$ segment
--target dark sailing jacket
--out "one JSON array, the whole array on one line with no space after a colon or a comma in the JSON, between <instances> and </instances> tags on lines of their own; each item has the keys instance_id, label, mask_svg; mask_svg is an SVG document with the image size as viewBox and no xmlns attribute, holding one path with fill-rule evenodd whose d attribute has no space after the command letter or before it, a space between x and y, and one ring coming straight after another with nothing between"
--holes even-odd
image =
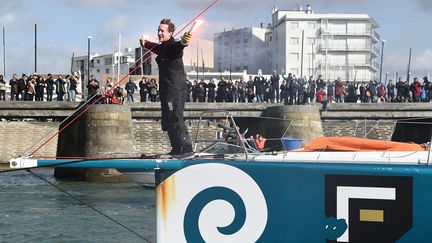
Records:
<instances>
[{"instance_id":1,"label":"dark sailing jacket","mask_svg":"<svg viewBox=\"0 0 432 243\"><path fill-rule=\"evenodd\" d=\"M186 93L186 73L185 75L183 60L182 61L184 45L182 45L180 41L176 41L171 36L171 39L167 41L160 44L155 43L147 41L145 43L145 48L150 50L159 56L156 59L159 69L159 90L160 96L183 95Z\"/></svg>"}]
</instances>

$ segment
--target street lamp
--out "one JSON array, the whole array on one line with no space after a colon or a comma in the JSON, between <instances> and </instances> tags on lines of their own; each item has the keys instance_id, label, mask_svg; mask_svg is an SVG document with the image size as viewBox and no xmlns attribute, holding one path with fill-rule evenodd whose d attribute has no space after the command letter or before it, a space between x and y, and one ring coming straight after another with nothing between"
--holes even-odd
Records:
<instances>
[{"instance_id":1,"label":"street lamp","mask_svg":"<svg viewBox=\"0 0 432 243\"><path fill-rule=\"evenodd\" d=\"M390 72L386 72L385 81L385 86L387 86L387 81L389 73Z\"/></svg>"},{"instance_id":2,"label":"street lamp","mask_svg":"<svg viewBox=\"0 0 432 243\"><path fill-rule=\"evenodd\" d=\"M197 39L197 43L196 56L197 60L196 58L196 77L198 83L199 81L199 64L198 66L199 60L199 39Z\"/></svg>"},{"instance_id":3,"label":"street lamp","mask_svg":"<svg viewBox=\"0 0 432 243\"><path fill-rule=\"evenodd\" d=\"M328 40L330 36L332 39L332 48L333 46L334 40L334 36L330 31L326 30L324 32L325 36L326 34L325 43L325 76L324 74L325 78L323 79L329 80L329 76L330 76L328 71L329 67L328 62L328 55L329 47Z\"/></svg>"},{"instance_id":4,"label":"street lamp","mask_svg":"<svg viewBox=\"0 0 432 243\"><path fill-rule=\"evenodd\" d=\"M88 41L88 51L87 62L88 60L87 67L87 79L89 83L90 79L90 46L92 37L90 36L87 37Z\"/></svg>"},{"instance_id":5,"label":"street lamp","mask_svg":"<svg viewBox=\"0 0 432 243\"><path fill-rule=\"evenodd\" d=\"M232 70L232 45L230 45L229 61L229 78L231 81L232 77L232 72L231 74Z\"/></svg>"},{"instance_id":6,"label":"street lamp","mask_svg":"<svg viewBox=\"0 0 432 243\"><path fill-rule=\"evenodd\" d=\"M381 43L382 41L381 55L380 70L380 83L382 83L382 76L383 60L384 52L384 48L386 41L387 40L382 40Z\"/></svg>"}]
</instances>

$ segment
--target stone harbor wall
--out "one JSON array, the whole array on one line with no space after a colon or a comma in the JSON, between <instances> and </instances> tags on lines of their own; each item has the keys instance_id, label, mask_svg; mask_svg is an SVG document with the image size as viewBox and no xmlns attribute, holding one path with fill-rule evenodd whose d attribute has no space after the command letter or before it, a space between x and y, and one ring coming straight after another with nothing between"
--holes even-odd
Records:
<instances>
[{"instance_id":1,"label":"stone harbor wall","mask_svg":"<svg viewBox=\"0 0 432 243\"><path fill-rule=\"evenodd\" d=\"M0 161L7 162L11 159L23 154L28 150L31 152L39 146L30 147L47 134L46 139L58 131L59 123L57 122L39 121L41 122L33 121L29 122L23 121L18 121L14 122L0 122ZM389 140L395 128L395 120L322 120L322 127L325 136L343 136L366 137L372 139L378 139ZM149 154L165 153L170 151L170 147L167 134L161 130L160 120L132 120L133 143L138 153ZM201 128L200 139L216 139L217 133L221 131L217 126L217 122L212 120L205 120ZM57 149L58 137L56 137L40 149L34 156L45 156L52 157L56 156ZM192 140L194 140L198 124L198 120L187 120L187 124ZM244 127L257 127L253 124L243 124ZM198 149L202 148L205 144L201 144ZM43 139L39 144L47 140Z\"/></svg>"}]
</instances>

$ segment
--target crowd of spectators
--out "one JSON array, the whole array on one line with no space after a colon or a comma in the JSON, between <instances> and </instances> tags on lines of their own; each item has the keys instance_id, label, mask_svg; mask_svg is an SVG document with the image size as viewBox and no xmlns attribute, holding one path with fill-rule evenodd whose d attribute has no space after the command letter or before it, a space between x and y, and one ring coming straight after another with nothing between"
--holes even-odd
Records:
<instances>
[{"instance_id":1,"label":"crowd of spectators","mask_svg":"<svg viewBox=\"0 0 432 243\"><path fill-rule=\"evenodd\" d=\"M367 103L400 102L430 102L432 89L431 84L427 77L424 77L422 84L416 77L411 84L401 78L395 84L392 79L385 83L380 83L374 80L367 81L344 81L339 78L333 81L324 81L320 75L315 80L312 76L308 79L304 78L297 78L291 74L283 77L274 72L272 76L268 78L258 75L254 77L250 75L249 80L245 81L242 79L235 81L221 79L216 86L213 80L206 82L203 80L190 83L188 80L188 101L195 102L221 102L248 103L253 102L264 103L283 103L287 105L295 105L310 104L313 102L326 103Z\"/></svg>"},{"instance_id":2,"label":"crowd of spectators","mask_svg":"<svg viewBox=\"0 0 432 243\"><path fill-rule=\"evenodd\" d=\"M55 78L50 74L45 76L35 73L31 75L22 74L20 78L15 73L7 83L2 74L0 77L0 100L5 101L7 96L6 91L10 88L9 100L14 101L52 101L54 94L57 101L64 101L67 94L67 101L76 101L77 87L78 87L79 77L78 73L73 73L63 78L60 74Z\"/></svg>"},{"instance_id":3,"label":"crowd of spectators","mask_svg":"<svg viewBox=\"0 0 432 243\"><path fill-rule=\"evenodd\" d=\"M293 74L281 75L275 72L270 76L266 77L262 75L250 76L248 80L241 78L235 81L222 78L217 81L211 79L207 81L203 80L186 81L187 97L187 102L206 102L210 103L217 102L242 103L282 103L286 105L299 105L310 104L314 102L322 103L325 110L327 103L371 103L394 102L431 102L432 85L426 76L421 83L417 77L410 83L400 78L396 83L392 80L382 83L372 80L367 82L363 81L344 81L339 78L333 81L324 81L320 75L316 79L312 76L308 78L296 78ZM51 74L45 75L35 74L27 76L23 73L19 79L15 73L8 83L0 74L0 101L5 101L8 95L6 91L10 89L9 99L13 101L52 101L54 96L56 101L76 101L78 84L81 82L79 73L74 73L64 76L58 75L54 78ZM126 98L128 102L135 102L134 95L139 95L139 102L159 102L157 80L142 77L140 81L130 78L126 84L114 87L110 77L101 85L93 75L86 85L87 91L86 97L94 97L103 96L100 103L122 103Z\"/></svg>"}]
</instances>

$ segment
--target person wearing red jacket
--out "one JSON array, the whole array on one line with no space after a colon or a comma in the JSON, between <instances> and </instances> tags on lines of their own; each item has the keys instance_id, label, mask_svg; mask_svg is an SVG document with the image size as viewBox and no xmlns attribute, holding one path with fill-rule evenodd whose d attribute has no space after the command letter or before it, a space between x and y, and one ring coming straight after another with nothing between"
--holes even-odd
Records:
<instances>
[{"instance_id":1,"label":"person wearing red jacket","mask_svg":"<svg viewBox=\"0 0 432 243\"><path fill-rule=\"evenodd\" d=\"M420 102L420 94L421 86L420 81L419 83L417 76L416 78L415 76L414 81L411 85L411 89L413 102Z\"/></svg>"},{"instance_id":2,"label":"person wearing red jacket","mask_svg":"<svg viewBox=\"0 0 432 243\"><path fill-rule=\"evenodd\" d=\"M338 77L338 79L334 81L335 85L335 95L336 103L342 103L342 96L343 96L345 92L344 88L344 84L340 77Z\"/></svg>"},{"instance_id":3,"label":"person wearing red jacket","mask_svg":"<svg viewBox=\"0 0 432 243\"><path fill-rule=\"evenodd\" d=\"M325 93L324 88L320 88L317 93L316 96L316 102L321 103L323 106L323 111L327 111L327 105L328 101L325 99L326 95L326 91Z\"/></svg>"},{"instance_id":4,"label":"person wearing red jacket","mask_svg":"<svg viewBox=\"0 0 432 243\"><path fill-rule=\"evenodd\" d=\"M378 98L380 102L386 102L387 100L387 95L386 88L382 82L378 88Z\"/></svg>"}]
</instances>

